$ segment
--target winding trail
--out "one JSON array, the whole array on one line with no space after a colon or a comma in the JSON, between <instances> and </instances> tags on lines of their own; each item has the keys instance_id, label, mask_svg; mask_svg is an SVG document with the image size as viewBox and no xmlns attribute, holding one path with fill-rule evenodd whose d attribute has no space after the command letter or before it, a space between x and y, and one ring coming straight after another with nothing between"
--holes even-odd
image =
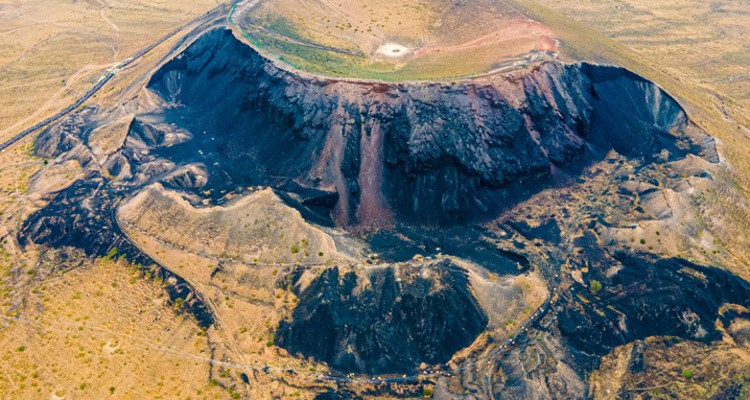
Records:
<instances>
[{"instance_id":1,"label":"winding trail","mask_svg":"<svg viewBox=\"0 0 750 400\"><path fill-rule=\"evenodd\" d=\"M65 79L64 85L50 97L34 112L21 120L17 121L11 125L0 131L0 133L14 130L22 126L29 121L35 119L45 110L49 107L68 91L72 91L73 82L79 81L86 78L89 74L108 67L110 64L97 65L95 64L89 64L84 66ZM11 88L25 88L27 84L16 84L3 87L6 89Z\"/></svg>"},{"instance_id":2,"label":"winding trail","mask_svg":"<svg viewBox=\"0 0 750 400\"><path fill-rule=\"evenodd\" d=\"M105 15L105 10L103 9L101 10L100 11L100 15L104 21L108 23L115 31L119 31L120 29L114 22Z\"/></svg>"},{"instance_id":3,"label":"winding trail","mask_svg":"<svg viewBox=\"0 0 750 400\"><path fill-rule=\"evenodd\" d=\"M117 213L117 207L113 208L111 217L113 226L117 232L139 251L150 258L162 268L172 274L181 278L190 286L191 290L198 300L204 304L212 316L217 328L226 325L223 321L215 303L199 289L199 285L185 277L166 267L165 263L158 260L156 255L152 255L143 249L136 240L132 239L126 230L122 229ZM247 361L246 356L230 333L221 329L217 329L217 334L223 334L226 345L235 355L241 359L242 363L234 366L243 370L248 376L252 376L253 369ZM212 364L216 364L217 360L211 359L207 359Z\"/></svg>"},{"instance_id":4,"label":"winding trail","mask_svg":"<svg viewBox=\"0 0 750 400\"><path fill-rule=\"evenodd\" d=\"M98 1L102 6L103 7L100 11L99 13L102 19L107 23L116 31L120 31L120 28L110 19L105 15L105 10L110 8L111 7L106 0L99 0Z\"/></svg>"},{"instance_id":5,"label":"winding trail","mask_svg":"<svg viewBox=\"0 0 750 400\"><path fill-rule=\"evenodd\" d=\"M73 103L56 114L37 123L19 133L8 140L0 144L0 151L2 151L34 132L64 117L87 101L107 84L111 80L116 76L118 72L141 58L150 52L155 48L173 37L187 28L194 24L201 25L224 15L226 11L223 6L219 6L205 14L177 28L150 45L128 58L106 70L105 72L93 86Z\"/></svg>"}]
</instances>

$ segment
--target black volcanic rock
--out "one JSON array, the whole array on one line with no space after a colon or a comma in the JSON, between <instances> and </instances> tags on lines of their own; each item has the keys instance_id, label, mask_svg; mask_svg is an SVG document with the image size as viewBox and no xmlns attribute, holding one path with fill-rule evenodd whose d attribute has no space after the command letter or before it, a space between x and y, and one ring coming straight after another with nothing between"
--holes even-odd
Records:
<instances>
[{"instance_id":1,"label":"black volcanic rock","mask_svg":"<svg viewBox=\"0 0 750 400\"><path fill-rule=\"evenodd\" d=\"M568 293L558 315L560 332L581 355L594 355L594 362L617 346L652 336L675 336L707 343L722 338L715 326L722 304L737 304L746 307L750 306L750 284L729 272L716 268L700 266L682 259L658 259L652 256L618 253L609 261L622 267L610 279L598 273L593 279L601 280L603 289L596 293L579 284L574 286L574 293Z\"/></svg>"},{"instance_id":2,"label":"black volcanic rock","mask_svg":"<svg viewBox=\"0 0 750 400\"><path fill-rule=\"evenodd\" d=\"M105 180L99 176L90 176L85 179L76 180L71 186L57 193L46 207L31 214L23 224L18 235L19 244L25 246L30 241L55 247L73 246L82 249L88 256L104 256L111 248L117 248L123 251L130 250L131 245L122 236L110 217L118 200L107 193Z\"/></svg>"},{"instance_id":3,"label":"black volcanic rock","mask_svg":"<svg viewBox=\"0 0 750 400\"><path fill-rule=\"evenodd\" d=\"M114 188L100 176L93 175L75 181L71 186L55 194L47 206L32 213L23 224L17 235L17 240L21 246L26 246L31 242L57 248L75 247L82 250L87 256L96 257L114 256L123 257L132 263L165 283L165 288L172 302L180 300L185 310L194 316L200 327L207 328L214 323L214 316L201 297L187 281L164 268L131 243L123 233L115 219L115 211L123 192Z\"/></svg>"},{"instance_id":4,"label":"black volcanic rock","mask_svg":"<svg viewBox=\"0 0 750 400\"><path fill-rule=\"evenodd\" d=\"M618 152L627 156L649 156L661 149L667 149L671 152L682 153L675 145L675 137L672 133L688 126L687 116L677 102L656 85L629 71L610 66L595 66L585 63L581 69L591 82L592 96L592 107L590 140L595 143L611 147Z\"/></svg>"},{"instance_id":5,"label":"black volcanic rock","mask_svg":"<svg viewBox=\"0 0 750 400\"><path fill-rule=\"evenodd\" d=\"M352 272L341 273L336 267L327 270L299 294L300 299L290 321L282 322L277 332L276 344L292 352L315 358L343 371L372 372L412 372L420 363L439 364L448 361L455 352L471 344L476 337L487 325L488 319L471 292L466 271L445 260L428 266L400 265L396 267L374 268L365 277Z\"/></svg>"},{"instance_id":6,"label":"black volcanic rock","mask_svg":"<svg viewBox=\"0 0 750 400\"><path fill-rule=\"evenodd\" d=\"M586 64L569 65L545 63L504 75L452 84L430 83L378 83L316 78L285 72L233 37L230 31L218 30L207 33L153 75L147 87L165 101L167 107L133 124L130 144L152 146L155 155L180 163L203 162L209 167L210 185L222 187L247 184L280 185L293 180L304 186L336 191L339 199L333 214L339 225L361 224L386 225L397 216L416 218L422 221L455 221L490 209L504 198L501 189L509 184L550 174L551 165L563 166L580 157L591 144L604 150L611 148L631 157L651 157L666 147L674 157L686 153L678 145L689 122L680 105L657 86L625 70ZM154 134L167 124L193 137L166 147Z\"/></svg>"}]
</instances>

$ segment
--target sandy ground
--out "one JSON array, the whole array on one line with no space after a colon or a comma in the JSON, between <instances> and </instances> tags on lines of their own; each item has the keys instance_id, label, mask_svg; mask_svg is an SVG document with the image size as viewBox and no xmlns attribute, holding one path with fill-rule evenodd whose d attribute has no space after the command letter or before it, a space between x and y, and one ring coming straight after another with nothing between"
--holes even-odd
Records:
<instances>
[{"instance_id":1,"label":"sandy ground","mask_svg":"<svg viewBox=\"0 0 750 400\"><path fill-rule=\"evenodd\" d=\"M378 55L389 58L400 58L408 55L412 53L410 49L403 45L395 43L385 43L378 48L376 52Z\"/></svg>"}]
</instances>

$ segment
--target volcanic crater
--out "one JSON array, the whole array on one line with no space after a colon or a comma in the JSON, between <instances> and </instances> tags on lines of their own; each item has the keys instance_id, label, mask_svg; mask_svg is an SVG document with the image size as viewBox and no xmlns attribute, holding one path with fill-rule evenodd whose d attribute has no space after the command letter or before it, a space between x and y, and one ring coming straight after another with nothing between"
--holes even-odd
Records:
<instances>
[{"instance_id":1,"label":"volcanic crater","mask_svg":"<svg viewBox=\"0 0 750 400\"><path fill-rule=\"evenodd\" d=\"M44 132L36 142L36 154L63 162L76 159L84 168L87 178L49 196L49 204L29 216L18 236L21 242L80 248L92 255L104 255L115 246L143 264L156 263L129 229L167 241L168 232L190 232L169 245L199 257L215 257L219 266L211 275L227 273L232 262L248 274L266 262L246 255L255 251L285 254L267 290L289 287L298 300L290 312L280 318L273 343L295 355L309 357L342 372L401 373L417 371L420 365L445 365L466 347L477 354L504 341L487 332L515 333L505 319L532 317L523 307L548 312L563 261L546 250L575 240L560 225L566 216L557 215L532 227L517 221L492 222L547 188L584 181L584 169L615 157L643 168L696 156L713 163L719 160L712 140L689 120L682 106L658 86L622 68L583 63L543 62L512 72L450 82L381 82L325 78L284 70L222 28L205 33L154 72L141 92L123 108L87 108ZM719 337L711 325L723 303L747 303L748 283L682 260L653 261L648 255L616 252L595 238L586 245L601 263L623 264L619 272L598 276L608 287L591 302L569 293L555 306L558 324L542 326L581 352L602 355L621 344L652 335L674 335L713 341ZM238 231L251 224L280 237L252 247L250 241L223 239L215 250L193 238L243 238ZM273 189L253 199L272 202L281 216L275 225L254 215L243 200L258 195L258 187ZM638 311L636 323L612 324L618 313L593 318L608 307ZM192 293L192 308L206 325L214 323L200 294ZM315 241L288 236L273 226L288 226L309 236L315 228ZM597 365L584 355L574 369L582 376ZM156 207L157 223L145 224L144 208ZM195 292L194 278L175 283ZM535 291L519 283L522 277L541 287ZM647 279L656 287L646 288L637 283ZM181 201L165 201L161 196L179 196ZM713 277L707 285L697 275ZM684 322L694 314L699 322ZM325 242L326 249L311 248Z\"/></svg>"}]
</instances>

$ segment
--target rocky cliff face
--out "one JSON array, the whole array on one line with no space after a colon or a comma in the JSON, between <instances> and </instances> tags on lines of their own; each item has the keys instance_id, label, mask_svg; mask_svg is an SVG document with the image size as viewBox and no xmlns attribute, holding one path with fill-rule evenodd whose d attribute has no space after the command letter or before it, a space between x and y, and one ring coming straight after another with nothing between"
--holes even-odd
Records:
<instances>
[{"instance_id":1,"label":"rocky cliff face","mask_svg":"<svg viewBox=\"0 0 750 400\"><path fill-rule=\"evenodd\" d=\"M620 68L545 63L515 73L459 83L405 83L391 84L320 79L284 72L233 37L229 31L216 30L205 35L176 58L165 64L152 78L147 87L162 99L165 109L136 118L128 142L135 148L149 147L158 155L180 163L202 162L209 166L210 182L221 185L272 184L293 180L302 185L336 192L339 198L333 214L339 225L389 226L396 216L447 221L461 219L496 206L504 200L503 186L547 175L554 169L574 161L593 147L601 151L611 148L628 156L649 157L666 148L675 155L690 147L682 133L688 125L686 115L675 101L656 86ZM170 147L157 144L170 138Z\"/></svg>"}]
</instances>

